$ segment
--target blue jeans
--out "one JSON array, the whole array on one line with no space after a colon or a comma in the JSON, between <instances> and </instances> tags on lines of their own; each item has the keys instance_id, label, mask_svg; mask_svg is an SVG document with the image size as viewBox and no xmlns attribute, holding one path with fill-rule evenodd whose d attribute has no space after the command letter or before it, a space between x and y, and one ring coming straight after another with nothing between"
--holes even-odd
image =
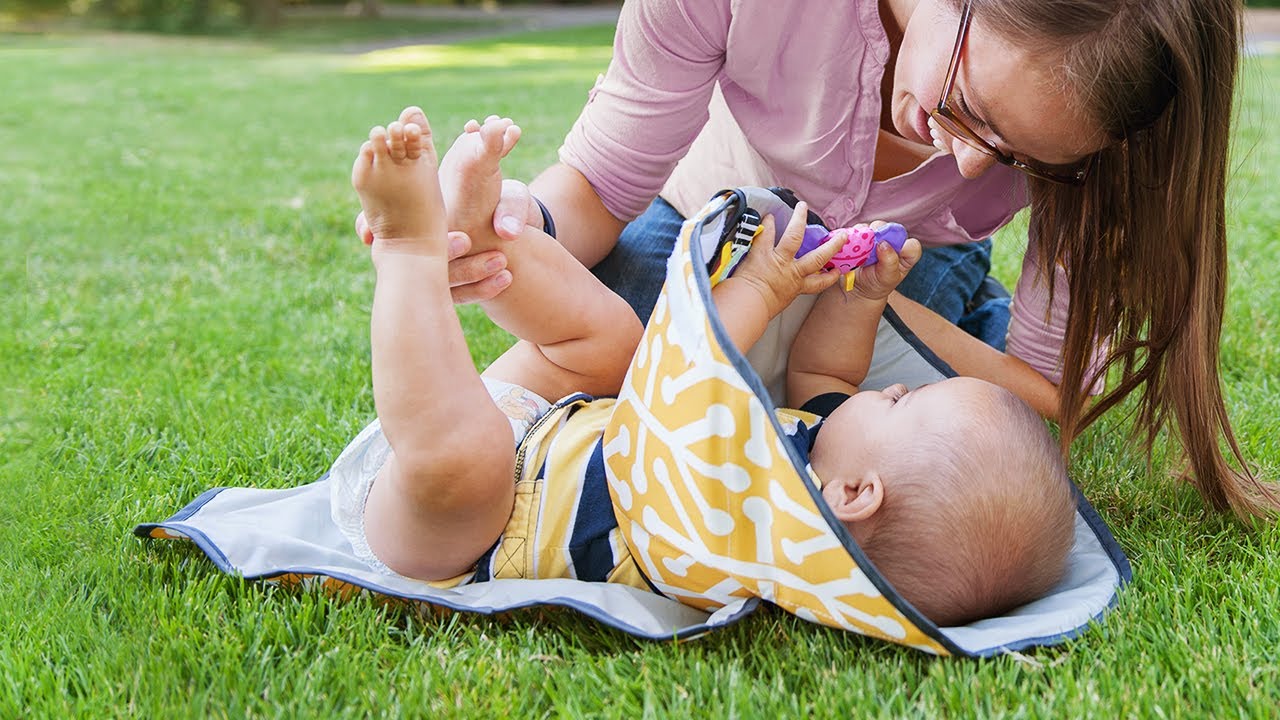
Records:
<instances>
[{"instance_id":1,"label":"blue jeans","mask_svg":"<svg viewBox=\"0 0 1280 720\"><path fill-rule=\"evenodd\" d=\"M1003 352L1009 319L1009 299L1007 291L989 275L991 251L990 238L979 242L929 249L898 288L901 293L927 307L989 345ZM627 301L643 321L648 319L665 279L665 267L684 219L671 205L658 197L642 215L625 227L614 250L591 270L599 279Z\"/></svg>"},{"instance_id":2,"label":"blue jeans","mask_svg":"<svg viewBox=\"0 0 1280 720\"><path fill-rule=\"evenodd\" d=\"M1010 299L1008 291L994 278L989 276L992 242L988 238L977 242L928 249L899 286L899 292L932 310L978 339L1002 352L1006 349L1005 341L1010 317Z\"/></svg>"},{"instance_id":3,"label":"blue jeans","mask_svg":"<svg viewBox=\"0 0 1280 720\"><path fill-rule=\"evenodd\" d=\"M608 256L592 268L592 272L606 285L628 302L642 321L647 322L665 280L666 262L671 253L684 219L671 205L661 198L656 198L644 213L626 226L620 235L618 243Z\"/></svg>"}]
</instances>

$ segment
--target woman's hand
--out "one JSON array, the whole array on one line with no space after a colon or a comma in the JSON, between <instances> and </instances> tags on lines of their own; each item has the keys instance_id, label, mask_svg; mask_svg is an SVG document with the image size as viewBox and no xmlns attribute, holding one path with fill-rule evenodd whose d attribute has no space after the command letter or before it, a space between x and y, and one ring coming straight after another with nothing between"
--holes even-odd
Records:
<instances>
[{"instance_id":1,"label":"woman's hand","mask_svg":"<svg viewBox=\"0 0 1280 720\"><path fill-rule=\"evenodd\" d=\"M495 297L511 284L512 278L506 267L507 262L504 254L496 249L471 255L471 241L465 230L451 228L449 251L449 280L454 304L461 304L487 301ZM523 222L538 228L542 226L541 214L525 183L507 178L502 185L502 192L493 217L494 231L505 240L516 240L524 228L519 218L524 217ZM372 245L373 237L362 211L355 220L356 234L365 245Z\"/></svg>"},{"instance_id":2,"label":"woman's hand","mask_svg":"<svg viewBox=\"0 0 1280 720\"><path fill-rule=\"evenodd\" d=\"M506 270L506 256L496 250L470 255L471 243L469 238L464 232L451 231L449 235L448 256L449 260L448 271L452 299L456 305L486 301L495 297L512 283L511 273ZM358 236L365 245L372 245L373 237L362 212L356 217L355 228Z\"/></svg>"},{"instance_id":3,"label":"woman's hand","mask_svg":"<svg viewBox=\"0 0 1280 720\"><path fill-rule=\"evenodd\" d=\"M807 203L801 202L796 205L786 229L776 246L767 240L775 234L774 218L769 214L763 218L761 231L734 275L759 292L772 319L801 294L818 293L834 284L839 276L835 271L826 272L822 269L845 243L846 233L838 232L828 242L799 258L795 257L802 243L808 212Z\"/></svg>"}]
</instances>

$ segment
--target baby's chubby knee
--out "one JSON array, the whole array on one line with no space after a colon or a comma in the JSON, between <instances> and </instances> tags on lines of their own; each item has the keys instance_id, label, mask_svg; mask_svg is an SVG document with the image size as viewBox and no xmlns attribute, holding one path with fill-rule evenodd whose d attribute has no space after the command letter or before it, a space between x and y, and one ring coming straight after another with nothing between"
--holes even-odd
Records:
<instances>
[{"instance_id":1,"label":"baby's chubby knee","mask_svg":"<svg viewBox=\"0 0 1280 720\"><path fill-rule=\"evenodd\" d=\"M511 492L515 447L508 418L494 406L467 409L466 419L450 430L410 442L392 443L393 453L379 479L402 503L432 514L467 512L478 506L492 503Z\"/></svg>"}]
</instances>

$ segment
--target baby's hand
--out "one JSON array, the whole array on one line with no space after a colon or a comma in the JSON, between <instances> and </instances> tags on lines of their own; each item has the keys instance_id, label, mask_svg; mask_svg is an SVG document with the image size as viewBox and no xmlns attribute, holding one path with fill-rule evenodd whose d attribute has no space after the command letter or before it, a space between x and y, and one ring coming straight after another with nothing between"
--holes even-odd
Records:
<instances>
[{"instance_id":1,"label":"baby's hand","mask_svg":"<svg viewBox=\"0 0 1280 720\"><path fill-rule=\"evenodd\" d=\"M914 238L907 238L899 253L887 241L881 241L876 249L877 260L875 264L862 267L857 270L857 279L852 288L852 294L874 301L883 301L892 293L920 258L922 251L919 241ZM883 222L878 221L871 223L873 230L883 226Z\"/></svg>"},{"instance_id":2,"label":"baby's hand","mask_svg":"<svg viewBox=\"0 0 1280 720\"><path fill-rule=\"evenodd\" d=\"M799 258L795 257L803 239L808 211L807 203L799 202L796 206L780 240L775 246L767 240L775 234L774 218L769 214L763 218L760 235L752 245L734 276L749 284L760 292L772 317L781 312L800 294L811 294L821 292L835 283L839 276L835 271L823 271L824 267L844 244L846 239L846 233L837 233L825 244Z\"/></svg>"}]
</instances>

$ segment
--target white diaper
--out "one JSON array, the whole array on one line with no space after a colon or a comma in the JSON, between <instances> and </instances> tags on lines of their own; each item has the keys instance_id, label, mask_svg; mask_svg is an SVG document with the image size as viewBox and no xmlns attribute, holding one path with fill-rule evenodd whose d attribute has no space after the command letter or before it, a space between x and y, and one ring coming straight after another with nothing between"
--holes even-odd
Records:
<instances>
[{"instance_id":1,"label":"white diaper","mask_svg":"<svg viewBox=\"0 0 1280 720\"><path fill-rule=\"evenodd\" d=\"M358 558L379 572L395 575L370 549L365 532L364 508L375 478L392 451L382 431L379 420L375 419L350 442L334 462L329 472L331 499L331 517L353 548ZM481 377L498 409L508 416L516 444L521 441L534 423L552 407L552 403L524 388L507 382Z\"/></svg>"}]
</instances>

